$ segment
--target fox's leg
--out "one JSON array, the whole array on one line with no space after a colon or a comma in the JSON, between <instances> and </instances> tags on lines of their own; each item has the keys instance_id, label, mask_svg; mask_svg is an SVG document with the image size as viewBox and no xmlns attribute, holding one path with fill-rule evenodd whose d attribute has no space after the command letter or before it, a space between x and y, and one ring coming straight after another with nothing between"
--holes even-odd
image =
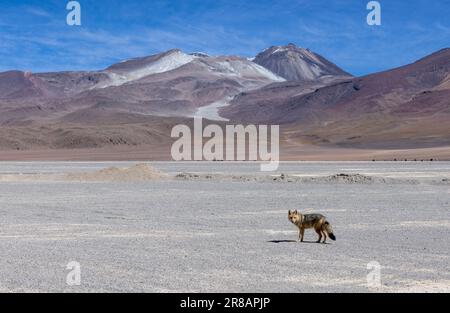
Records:
<instances>
[{"instance_id":1,"label":"fox's leg","mask_svg":"<svg viewBox=\"0 0 450 313\"><path fill-rule=\"evenodd\" d=\"M320 230L316 229L315 230L319 236L319 240L318 238L317 243L320 243L322 238L322 234Z\"/></svg>"},{"instance_id":2,"label":"fox's leg","mask_svg":"<svg viewBox=\"0 0 450 313\"><path fill-rule=\"evenodd\" d=\"M326 231L321 232L323 233L324 238L323 243L326 243L327 235Z\"/></svg>"},{"instance_id":3,"label":"fox's leg","mask_svg":"<svg viewBox=\"0 0 450 313\"><path fill-rule=\"evenodd\" d=\"M303 228L301 228L300 231L301 237L300 241L303 242L304 238L304 233L305 229Z\"/></svg>"},{"instance_id":4,"label":"fox's leg","mask_svg":"<svg viewBox=\"0 0 450 313\"><path fill-rule=\"evenodd\" d=\"M300 242L301 240L301 229L299 228L298 240L296 241Z\"/></svg>"}]
</instances>

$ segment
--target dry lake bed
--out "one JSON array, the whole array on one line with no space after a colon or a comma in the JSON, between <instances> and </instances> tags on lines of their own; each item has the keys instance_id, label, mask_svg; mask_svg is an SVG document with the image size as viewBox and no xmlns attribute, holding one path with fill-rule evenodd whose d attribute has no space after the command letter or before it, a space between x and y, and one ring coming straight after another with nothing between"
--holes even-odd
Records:
<instances>
[{"instance_id":1,"label":"dry lake bed","mask_svg":"<svg viewBox=\"0 0 450 313\"><path fill-rule=\"evenodd\" d=\"M450 162L315 162L283 163L276 173L261 173L257 163L182 163L159 162L149 164L168 176L160 179L113 181L74 180L62 179L57 175L63 173L90 173L114 166L124 168L134 163L38 162L2 162L0 169L0 291L7 292L450 292ZM317 238L313 231L306 231L306 243L296 243L297 230L287 219L288 209L323 213L332 222L337 241L325 245L313 243ZM72 280L74 272L66 266L71 262L79 265L79 282ZM348 179L339 173L351 176L359 174L365 179ZM178 177L178 173L190 173Z\"/></svg>"}]
</instances>

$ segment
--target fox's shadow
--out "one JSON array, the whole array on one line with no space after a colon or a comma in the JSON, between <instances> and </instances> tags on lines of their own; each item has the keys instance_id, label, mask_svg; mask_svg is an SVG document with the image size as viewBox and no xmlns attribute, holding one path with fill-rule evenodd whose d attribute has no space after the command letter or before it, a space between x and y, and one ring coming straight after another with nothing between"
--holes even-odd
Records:
<instances>
[{"instance_id":1,"label":"fox's shadow","mask_svg":"<svg viewBox=\"0 0 450 313\"><path fill-rule=\"evenodd\" d=\"M281 243L295 243L298 241L292 240L272 240L267 242L272 243L278 244Z\"/></svg>"},{"instance_id":2,"label":"fox's shadow","mask_svg":"<svg viewBox=\"0 0 450 313\"><path fill-rule=\"evenodd\" d=\"M303 243L312 244L319 244L315 241L307 241L299 242L295 240L270 240L272 241L268 241L268 243L272 243L276 244L283 243L292 243L305 244ZM327 245L330 243L325 243L326 246ZM325 244L324 243L319 243L321 244Z\"/></svg>"}]
</instances>

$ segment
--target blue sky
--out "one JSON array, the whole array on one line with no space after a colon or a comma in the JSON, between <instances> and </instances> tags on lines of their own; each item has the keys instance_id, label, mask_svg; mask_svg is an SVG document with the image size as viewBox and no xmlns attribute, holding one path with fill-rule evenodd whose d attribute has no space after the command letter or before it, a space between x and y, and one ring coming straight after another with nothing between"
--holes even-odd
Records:
<instances>
[{"instance_id":1,"label":"blue sky","mask_svg":"<svg viewBox=\"0 0 450 313\"><path fill-rule=\"evenodd\" d=\"M67 26L66 20L68 0L0 0L0 71L15 69L37 72L48 71L102 69L120 60L157 53L176 47L188 52L202 51L213 55L234 54L249 57L270 46L293 43L317 52L351 73L359 75L375 72L406 64L442 48L450 47L450 0L380 0L382 7L382 26L368 26L366 22L368 0L157 0L79 0L82 11L82 26Z\"/></svg>"}]
</instances>

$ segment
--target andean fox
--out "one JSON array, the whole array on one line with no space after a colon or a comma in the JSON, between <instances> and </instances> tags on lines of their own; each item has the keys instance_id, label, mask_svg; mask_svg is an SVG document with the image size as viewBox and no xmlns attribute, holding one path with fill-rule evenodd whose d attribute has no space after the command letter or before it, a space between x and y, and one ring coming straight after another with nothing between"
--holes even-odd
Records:
<instances>
[{"instance_id":1,"label":"andean fox","mask_svg":"<svg viewBox=\"0 0 450 313\"><path fill-rule=\"evenodd\" d=\"M292 223L298 227L299 231L299 236L298 241L303 242L305 229L314 228L319 237L317 243L321 242L326 243L327 236L333 240L337 240L333 232L331 225L327 220L326 217L320 214L307 214L303 215L296 210L292 212L289 210L288 214L288 218Z\"/></svg>"}]
</instances>

